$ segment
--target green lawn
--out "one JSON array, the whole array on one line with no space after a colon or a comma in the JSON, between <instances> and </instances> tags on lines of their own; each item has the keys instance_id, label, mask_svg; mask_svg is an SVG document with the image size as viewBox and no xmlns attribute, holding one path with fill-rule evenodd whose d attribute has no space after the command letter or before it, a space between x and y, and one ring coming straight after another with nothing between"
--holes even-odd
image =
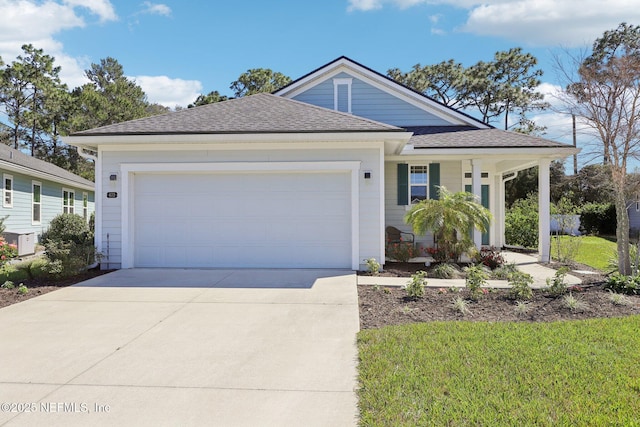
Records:
<instances>
[{"instance_id":1,"label":"green lawn","mask_svg":"<svg viewBox=\"0 0 640 427\"><path fill-rule=\"evenodd\" d=\"M561 248L561 254L567 256L577 262L588 265L602 271L608 272L608 266L609 260L616 254L616 243L601 237L593 236L569 237L571 236L560 236ZM551 254L554 259L557 259L557 242L556 237L552 237L551 242Z\"/></svg>"},{"instance_id":2,"label":"green lawn","mask_svg":"<svg viewBox=\"0 0 640 427\"><path fill-rule=\"evenodd\" d=\"M548 323L439 322L414 324L361 331L358 335L361 425L369 426L510 426L523 425L554 426L583 425L640 426L640 370L636 364L640 346L640 315L624 318Z\"/></svg>"}]
</instances>

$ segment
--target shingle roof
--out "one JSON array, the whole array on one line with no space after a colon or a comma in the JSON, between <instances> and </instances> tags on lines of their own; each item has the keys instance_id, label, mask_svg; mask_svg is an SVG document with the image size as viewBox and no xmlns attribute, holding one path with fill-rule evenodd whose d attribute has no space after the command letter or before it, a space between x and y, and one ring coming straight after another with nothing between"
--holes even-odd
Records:
<instances>
[{"instance_id":1,"label":"shingle roof","mask_svg":"<svg viewBox=\"0 0 640 427\"><path fill-rule=\"evenodd\" d=\"M402 132L403 129L356 116L331 110L265 93L254 95L206 105L180 111L106 126L75 133L74 136L113 135L188 134L235 134L258 133L318 133L351 132L378 132L383 131Z\"/></svg>"},{"instance_id":2,"label":"shingle roof","mask_svg":"<svg viewBox=\"0 0 640 427\"><path fill-rule=\"evenodd\" d=\"M480 129L468 126L435 126L433 127L407 127L406 130L414 133L409 142L415 149L438 148L525 148L567 148L572 146L534 136L492 128L493 129Z\"/></svg>"},{"instance_id":3,"label":"shingle roof","mask_svg":"<svg viewBox=\"0 0 640 427\"><path fill-rule=\"evenodd\" d=\"M18 166L30 169L45 174L50 175L52 180L56 181L56 178L62 179L73 182L79 185L94 187L94 183L46 161L41 160L25 154L4 144L0 144L0 162L6 162Z\"/></svg>"}]
</instances>

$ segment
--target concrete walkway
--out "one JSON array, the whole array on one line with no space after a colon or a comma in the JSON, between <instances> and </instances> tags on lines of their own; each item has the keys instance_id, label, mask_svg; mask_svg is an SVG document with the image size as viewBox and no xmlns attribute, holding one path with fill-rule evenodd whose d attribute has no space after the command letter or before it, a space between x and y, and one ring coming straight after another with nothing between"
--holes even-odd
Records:
<instances>
[{"instance_id":1,"label":"concrete walkway","mask_svg":"<svg viewBox=\"0 0 640 427\"><path fill-rule=\"evenodd\" d=\"M137 269L117 271L71 287L65 288L0 310L0 426L205 426L348 426L357 424L356 373L357 349L354 341L359 327L356 275L349 271L305 270L196 270Z\"/></svg>"},{"instance_id":2,"label":"concrete walkway","mask_svg":"<svg viewBox=\"0 0 640 427\"><path fill-rule=\"evenodd\" d=\"M531 288L538 289L546 287L546 279L554 277L556 270L540 264L535 256L512 252L504 252L503 255L507 263L515 263L520 271L530 274L533 278L534 282ZM386 277L362 276L358 276L358 285L402 286L406 285L409 280L408 278ZM444 288L457 287L465 287L465 279L439 279L429 278L427 284L428 287ZM494 288L508 288L509 286L506 280L488 280L488 286ZM569 274L565 278L565 283L569 286L578 285L582 283L580 279Z\"/></svg>"}]
</instances>

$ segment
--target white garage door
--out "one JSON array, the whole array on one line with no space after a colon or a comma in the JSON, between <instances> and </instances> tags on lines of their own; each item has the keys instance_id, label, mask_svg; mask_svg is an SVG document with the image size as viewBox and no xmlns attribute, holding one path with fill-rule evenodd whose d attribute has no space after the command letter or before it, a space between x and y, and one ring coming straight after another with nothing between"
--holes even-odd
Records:
<instances>
[{"instance_id":1,"label":"white garage door","mask_svg":"<svg viewBox=\"0 0 640 427\"><path fill-rule=\"evenodd\" d=\"M350 177L349 173L250 173L136 174L134 181L134 266L139 267L265 267L288 268L351 268L351 210Z\"/></svg>"}]
</instances>

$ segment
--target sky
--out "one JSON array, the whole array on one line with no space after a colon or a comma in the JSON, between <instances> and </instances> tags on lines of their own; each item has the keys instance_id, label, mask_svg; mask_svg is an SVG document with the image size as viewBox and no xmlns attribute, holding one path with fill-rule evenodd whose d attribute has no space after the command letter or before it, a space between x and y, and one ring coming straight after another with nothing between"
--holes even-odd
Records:
<instances>
[{"instance_id":1,"label":"sky","mask_svg":"<svg viewBox=\"0 0 640 427\"><path fill-rule=\"evenodd\" d=\"M149 100L169 107L186 106L200 94L215 90L231 96L230 84L250 68L269 68L295 79L343 55L383 74L392 67L407 71L415 64L432 64L452 59L468 67L481 60L491 61L495 52L518 47L534 55L544 73L540 89L557 111L532 118L547 128L546 138L567 142L571 140L571 119L553 96L560 82L554 63L554 57L577 53L589 48L597 37L625 22L635 25L640 23L640 8L637 0L270 0L166 0L162 1L106 0L0 0L0 56L7 64L15 59L24 43L30 43L55 58L62 69L61 76L71 89L85 83L84 69L108 56L118 60L127 75L143 88ZM586 151L581 157L581 163L590 162ZM581 132L584 145L588 136Z\"/></svg>"}]
</instances>

